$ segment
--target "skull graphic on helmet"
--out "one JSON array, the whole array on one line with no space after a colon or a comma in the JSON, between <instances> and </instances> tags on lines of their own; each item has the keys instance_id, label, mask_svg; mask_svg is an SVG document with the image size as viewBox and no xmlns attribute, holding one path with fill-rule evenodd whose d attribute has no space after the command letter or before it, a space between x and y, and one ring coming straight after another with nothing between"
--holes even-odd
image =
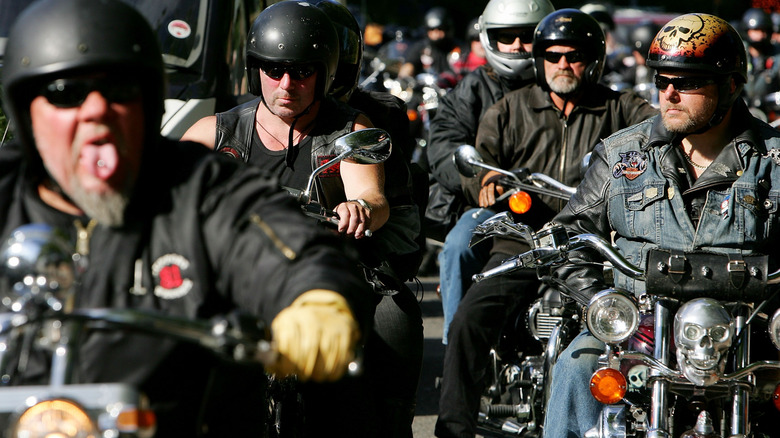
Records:
<instances>
[{"instance_id":1,"label":"skull graphic on helmet","mask_svg":"<svg viewBox=\"0 0 780 438\"><path fill-rule=\"evenodd\" d=\"M684 15L670 22L660 31L656 37L661 48L665 51L673 51L677 48L683 46L683 43L689 43L697 36L704 26L704 22L700 16L696 15Z\"/></svg>"},{"instance_id":2,"label":"skull graphic on helmet","mask_svg":"<svg viewBox=\"0 0 780 438\"><path fill-rule=\"evenodd\" d=\"M726 353L732 343L734 332L733 322L730 314L718 301L708 298L697 298L686 303L680 308L675 316L674 331L678 365L685 377L698 386L706 386L714 384L723 373L725 365Z\"/></svg>"}]
</instances>

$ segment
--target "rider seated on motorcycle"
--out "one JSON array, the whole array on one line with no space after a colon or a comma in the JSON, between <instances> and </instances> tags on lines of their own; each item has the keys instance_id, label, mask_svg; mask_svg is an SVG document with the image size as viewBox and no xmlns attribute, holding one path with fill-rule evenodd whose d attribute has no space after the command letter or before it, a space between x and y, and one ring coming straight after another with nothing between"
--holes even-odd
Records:
<instances>
[{"instance_id":1,"label":"rider seated on motorcycle","mask_svg":"<svg viewBox=\"0 0 780 438\"><path fill-rule=\"evenodd\" d=\"M5 234L27 223L44 223L58 228L75 242L80 262L74 304L77 308L110 308L144 310L187 319L207 319L240 310L269 323L279 358L268 370L281 375L293 373L303 380L325 382L341 380L354 356L355 346L369 329L372 310L367 286L356 268L357 258L337 237L313 226L273 178L254 168L199 147L165 139L159 134L164 99L164 68L156 34L138 11L119 0L44 0L31 5L16 20L8 38L2 75L5 108L16 127L16 142L0 148L0 233ZM149 335L98 329L89 331L79 345L76 383L126 383L145 393L156 416L158 436L262 436L265 377L262 367L232 367L204 349ZM10 383L39 382L48 376L42 351L34 351Z\"/></svg>"},{"instance_id":2,"label":"rider seated on motorcycle","mask_svg":"<svg viewBox=\"0 0 780 438\"><path fill-rule=\"evenodd\" d=\"M580 161L601 138L657 113L643 98L631 92L619 93L598 84L605 57L605 41L599 24L589 15L574 9L561 9L548 15L540 21L535 30L532 49L536 70L536 84L510 92L489 109L482 118L477 133L476 147L488 165L504 169L527 168L532 172L542 172L567 185L576 185L580 180ZM437 437L474 436L480 400L491 346L498 341L500 331L508 315L519 306L526 308L536 296L540 285L534 270L522 270L512 274L495 277L472 285L464 296L451 323L443 370L439 417L436 426ZM474 180L464 180L464 192L479 206L492 207L502 188L500 182L492 178L493 173L481 172ZM563 201L536 197L529 212L518 219L537 230L562 208ZM512 239L494 238L492 253L484 269L492 268L511 256L526 251L529 245ZM530 349L535 344L529 334L527 344Z\"/></svg>"},{"instance_id":3,"label":"rider seated on motorcycle","mask_svg":"<svg viewBox=\"0 0 780 438\"><path fill-rule=\"evenodd\" d=\"M264 10L255 21L247 37L246 61L249 89L257 98L225 112L199 120L182 136L182 140L192 140L266 170L279 177L283 186L304 189L311 171L335 156L331 141L340 136L353 131L373 126L365 115L327 96L337 72L339 48L338 35L323 12L303 2L280 2ZM358 239L364 238L366 230L376 231L388 220L389 206L383 192L384 174L382 164L361 164L345 161L318 177L317 200L339 215L338 231ZM285 18L300 23L307 31L287 32Z\"/></svg>"},{"instance_id":4,"label":"rider seated on motorcycle","mask_svg":"<svg viewBox=\"0 0 780 438\"><path fill-rule=\"evenodd\" d=\"M780 225L776 194L780 187L780 135L768 125L751 116L740 94L747 77L747 62L743 43L737 31L723 19L707 14L687 14L674 19L660 29L649 50L647 64L656 70L655 84L660 94L660 115L606 138L595 149L588 172L565 208L552 221L565 226L569 234L592 233L613 241L624 257L637 266L645 266L649 250L656 248L684 251L704 250L724 254L764 254L770 256L770 272L775 271ZM602 405L590 396L589 381L605 345L585 331L576 337L559 358L554 368L551 394L545 419L544 434L551 437L582 436L596 424ZM600 262L592 252L582 250L568 256L572 262L556 270L554 275L566 284L569 295L583 303L606 286L601 269L587 261ZM645 284L615 271L615 287L639 295L645 291ZM675 34L678 27L694 31L688 39Z\"/></svg>"},{"instance_id":5,"label":"rider seated on motorcycle","mask_svg":"<svg viewBox=\"0 0 780 438\"><path fill-rule=\"evenodd\" d=\"M372 125L366 115L334 97L352 91L356 85L357 75L348 76L348 70L361 64L358 54L362 48L359 29L348 24L351 13L330 2L280 2L265 9L254 22L247 39L246 64L250 90L257 98L228 111L201 119L186 132L183 138L199 141L211 148L269 171L278 176L283 186L304 189L312 170L335 156L333 141L343 135ZM419 231L419 213L394 203L402 197L393 196L393 210L386 196L383 164L358 164L345 161L320 175L313 195L317 201L336 212L340 219L338 231L355 238L362 264L378 269L366 269L367 278L376 287L374 327L365 344L365 377L369 382L364 389L372 393L361 395L375 401L377 421L370 436L382 436L404 428L411 432L417 381L422 359L422 315L413 293L402 281L416 273L416 267L402 271L391 261L405 256L412 260L419 248L415 240ZM406 176L399 172L390 186L394 195L409 187L398 187L399 182L408 182L408 168ZM343 17L347 25L331 22L330 13ZM338 29L346 45L344 61L340 62L341 42ZM355 399L350 403L364 410L370 403ZM339 390L309 395L327 399ZM289 22L298 22L297 32L288 32ZM393 159L404 159L399 146ZM319 424L307 421L314 431ZM365 230L371 230L373 235L366 239ZM412 202L407 191L406 202Z\"/></svg>"},{"instance_id":6,"label":"rider seated on motorcycle","mask_svg":"<svg viewBox=\"0 0 780 438\"><path fill-rule=\"evenodd\" d=\"M478 20L480 40L484 47L488 64L477 68L462 79L458 85L441 98L436 115L431 122L429 141L426 151L435 185L443 201L430 203L433 211L438 206L433 204L446 205L447 211L452 211L457 221L453 227L449 228L450 214L445 218L446 224L444 244L438 256L440 289L444 317L442 343L446 345L449 326L465 291L471 283L471 276L479 272L487 260L490 247L487 243L468 247L474 228L495 213L487 208L473 208L466 204L459 174L451 157L461 144L475 145L479 121L487 110L508 92L533 83L535 78L531 51L533 31L539 21L556 9L549 0L490 0ZM431 191L437 190L433 185Z\"/></svg>"}]
</instances>

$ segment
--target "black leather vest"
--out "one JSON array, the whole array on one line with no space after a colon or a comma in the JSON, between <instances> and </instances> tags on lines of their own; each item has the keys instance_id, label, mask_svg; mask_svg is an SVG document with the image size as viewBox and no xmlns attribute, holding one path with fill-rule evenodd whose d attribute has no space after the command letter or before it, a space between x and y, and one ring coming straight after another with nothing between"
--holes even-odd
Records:
<instances>
[{"instance_id":1,"label":"black leather vest","mask_svg":"<svg viewBox=\"0 0 780 438\"><path fill-rule=\"evenodd\" d=\"M355 120L360 112L347 105L327 97L321 102L316 124L308 136L312 139L311 169L317 168L337 155L333 146L335 139L352 131ZM222 113L217 113L215 150L246 162L249 160L257 108L262 102L259 97ZM341 202L346 200L343 183L340 177L339 164L328 169L318 176L316 188L318 198L325 207L331 209Z\"/></svg>"}]
</instances>

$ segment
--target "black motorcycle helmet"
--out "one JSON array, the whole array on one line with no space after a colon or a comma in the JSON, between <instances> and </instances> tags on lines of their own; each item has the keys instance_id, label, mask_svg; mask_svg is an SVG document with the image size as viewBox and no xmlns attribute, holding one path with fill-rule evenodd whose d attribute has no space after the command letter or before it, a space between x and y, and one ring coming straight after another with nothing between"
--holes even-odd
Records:
<instances>
[{"instance_id":1,"label":"black motorcycle helmet","mask_svg":"<svg viewBox=\"0 0 780 438\"><path fill-rule=\"evenodd\" d=\"M338 66L334 80L329 93L336 98L344 96L348 97L358 84L363 55L363 40L361 30L356 19L348 8L334 1L328 0L313 0L312 3L326 14L331 21L337 32L339 40L339 53Z\"/></svg>"},{"instance_id":2,"label":"black motorcycle helmet","mask_svg":"<svg viewBox=\"0 0 780 438\"><path fill-rule=\"evenodd\" d=\"M717 125L738 98L747 79L747 56L744 44L738 32L726 21L716 16L705 14L686 14L675 18L662 27L651 44L647 59L648 67L656 69L666 69L703 72L715 76L718 81L718 105L708 126ZM737 88L732 93L729 78L734 78Z\"/></svg>"},{"instance_id":3,"label":"black motorcycle helmet","mask_svg":"<svg viewBox=\"0 0 780 438\"><path fill-rule=\"evenodd\" d=\"M274 62L290 64L316 64L319 68L315 95L315 99L322 99L330 89L336 75L339 58L339 40L335 29L327 15L311 3L300 1L286 0L272 5L262 11L255 20L248 35L246 53L246 67L250 93L262 97L259 75L259 67L262 62Z\"/></svg>"},{"instance_id":4,"label":"black motorcycle helmet","mask_svg":"<svg viewBox=\"0 0 780 438\"><path fill-rule=\"evenodd\" d=\"M742 26L745 31L759 29L771 34L773 29L773 23L771 17L771 15L762 9L758 8L750 8L743 14L742 21Z\"/></svg>"},{"instance_id":5,"label":"black motorcycle helmet","mask_svg":"<svg viewBox=\"0 0 780 438\"><path fill-rule=\"evenodd\" d=\"M537 83L546 91L550 91L545 75L544 62L544 53L550 46L564 44L578 47L589 55L589 61L584 73L583 80L585 86L596 84L599 80L603 71L606 53L605 36L598 22L588 14L577 9L566 8L556 11L546 16L537 26L534 33L533 46L534 63Z\"/></svg>"},{"instance_id":6,"label":"black motorcycle helmet","mask_svg":"<svg viewBox=\"0 0 780 438\"><path fill-rule=\"evenodd\" d=\"M630 35L630 40L633 50L635 50L646 58L650 47L656 35L660 29L660 26L651 21L643 21L634 26L631 30Z\"/></svg>"},{"instance_id":7,"label":"black motorcycle helmet","mask_svg":"<svg viewBox=\"0 0 780 438\"><path fill-rule=\"evenodd\" d=\"M443 7L433 7L425 14L424 21L426 30L440 29L449 32L452 28L452 20L447 10Z\"/></svg>"},{"instance_id":8,"label":"black motorcycle helmet","mask_svg":"<svg viewBox=\"0 0 780 438\"><path fill-rule=\"evenodd\" d=\"M145 117L146 139L152 141L158 137L163 112L164 86L164 74L161 52L155 33L146 20L136 9L118 0L41 0L32 4L20 14L10 31L3 62L2 80L5 90L4 109L14 123L18 139L30 153L33 167L42 165L33 140L29 109L30 103L42 85L57 78L95 71L114 71L140 78L143 89Z\"/></svg>"}]
</instances>

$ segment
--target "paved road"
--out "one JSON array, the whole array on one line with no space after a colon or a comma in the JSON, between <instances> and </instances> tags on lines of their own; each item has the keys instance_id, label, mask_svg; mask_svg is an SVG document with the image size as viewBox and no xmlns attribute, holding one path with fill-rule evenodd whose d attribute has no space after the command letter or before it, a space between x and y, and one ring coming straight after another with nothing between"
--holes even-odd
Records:
<instances>
[{"instance_id":1,"label":"paved road","mask_svg":"<svg viewBox=\"0 0 780 438\"><path fill-rule=\"evenodd\" d=\"M423 366L418 391L416 414L413 425L413 432L414 438L433 438L434 425L437 416L439 391L434 386L436 377L441 375L444 351L444 347L441 342L442 334L442 324L443 320L441 302L435 292L438 278L422 278L421 290L418 294L423 314L424 332L425 337ZM417 285L410 285L416 291Z\"/></svg>"}]
</instances>

